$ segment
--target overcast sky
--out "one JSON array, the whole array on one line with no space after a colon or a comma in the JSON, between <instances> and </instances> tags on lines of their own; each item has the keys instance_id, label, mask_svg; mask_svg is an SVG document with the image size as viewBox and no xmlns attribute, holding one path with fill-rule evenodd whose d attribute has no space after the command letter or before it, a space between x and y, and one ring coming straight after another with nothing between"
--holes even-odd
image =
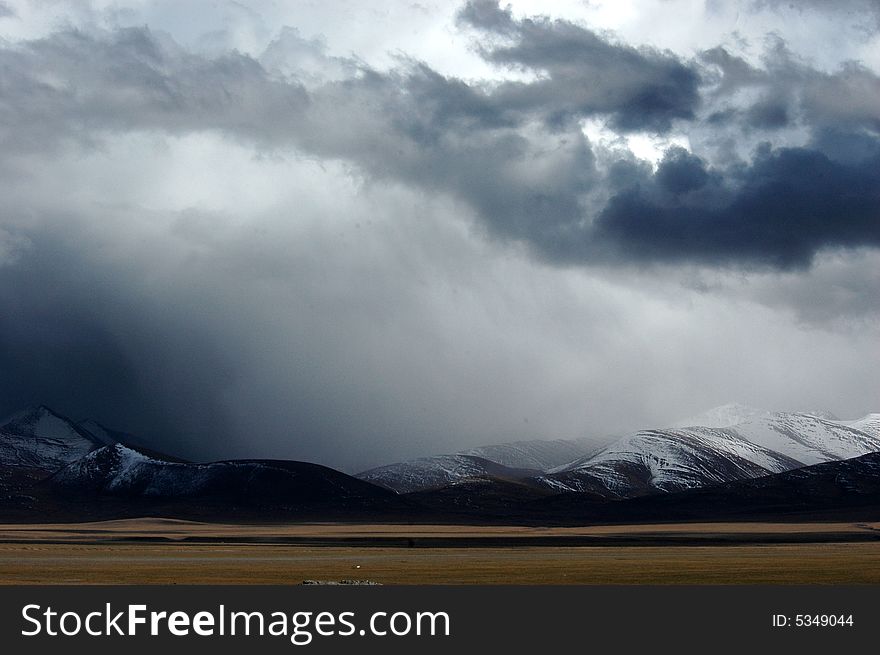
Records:
<instances>
[{"instance_id":1,"label":"overcast sky","mask_svg":"<svg viewBox=\"0 0 880 655\"><path fill-rule=\"evenodd\" d=\"M563 0L556 2L333 1L0 1L0 414L34 403L137 433L160 448L196 459L251 456L303 459L354 471L394 460L521 438L595 437L665 424L733 400L770 409L827 409L846 419L880 409L880 7L876 0L791 2L770 0Z\"/></svg>"}]
</instances>

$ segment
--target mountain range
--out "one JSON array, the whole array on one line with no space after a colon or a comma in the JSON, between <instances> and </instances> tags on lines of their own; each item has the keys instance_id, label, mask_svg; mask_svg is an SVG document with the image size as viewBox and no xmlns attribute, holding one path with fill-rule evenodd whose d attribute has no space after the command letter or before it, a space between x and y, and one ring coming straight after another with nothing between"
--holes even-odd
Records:
<instances>
[{"instance_id":1,"label":"mountain range","mask_svg":"<svg viewBox=\"0 0 880 655\"><path fill-rule=\"evenodd\" d=\"M880 413L842 422L826 412L771 412L730 404L668 427L643 430L610 441L600 448L588 440L537 440L494 445L387 465L352 476L317 464L279 460L238 460L204 463L188 462L147 449L144 441L91 420L76 422L43 405L19 412L0 423L0 518L31 521L149 515L188 518L354 519L377 518L396 520L567 522L575 521L666 520L677 517L708 519L725 516L847 511L875 518L880 496Z\"/></svg>"},{"instance_id":2,"label":"mountain range","mask_svg":"<svg viewBox=\"0 0 880 655\"><path fill-rule=\"evenodd\" d=\"M330 468L316 464L283 460L237 460L207 463L191 463L146 449L127 433L106 428L94 421L75 422L43 405L14 414L0 428L0 512L11 518L39 520L46 515L97 518L146 515L183 515L191 517L209 517L219 515L270 518L288 516L334 517L400 513L408 506L393 493Z\"/></svg>"},{"instance_id":3,"label":"mountain range","mask_svg":"<svg viewBox=\"0 0 880 655\"><path fill-rule=\"evenodd\" d=\"M561 493L570 492L589 493L609 499L624 499L664 492L673 492L761 477L819 463L856 457L880 450L880 414L871 414L855 421L842 421L828 417L827 413L768 412L740 405L726 405L667 428L643 430L620 438L599 449L592 448L584 441L556 442L556 452L565 452L558 444L567 444L569 452L582 451L578 457L560 464L533 458L506 458L507 468L498 468L498 463L474 456L472 451L413 460L372 469L359 474L359 478L401 493L422 492L489 479L520 484ZM516 445L516 452L529 452L537 442L524 442ZM480 450L487 454L505 447L489 447Z\"/></svg>"}]
</instances>

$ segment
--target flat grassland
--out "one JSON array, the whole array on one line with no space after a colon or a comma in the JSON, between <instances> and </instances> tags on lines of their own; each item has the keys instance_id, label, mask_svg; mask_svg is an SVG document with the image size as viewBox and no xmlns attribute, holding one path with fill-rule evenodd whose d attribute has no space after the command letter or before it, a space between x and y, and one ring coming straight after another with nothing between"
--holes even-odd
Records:
<instances>
[{"instance_id":1,"label":"flat grassland","mask_svg":"<svg viewBox=\"0 0 880 655\"><path fill-rule=\"evenodd\" d=\"M347 579L369 580L387 584L880 584L880 523L712 523L548 528L504 526L345 524L231 525L156 519L139 519L96 523L29 525L0 525L0 584L298 584L306 580L337 581Z\"/></svg>"}]
</instances>

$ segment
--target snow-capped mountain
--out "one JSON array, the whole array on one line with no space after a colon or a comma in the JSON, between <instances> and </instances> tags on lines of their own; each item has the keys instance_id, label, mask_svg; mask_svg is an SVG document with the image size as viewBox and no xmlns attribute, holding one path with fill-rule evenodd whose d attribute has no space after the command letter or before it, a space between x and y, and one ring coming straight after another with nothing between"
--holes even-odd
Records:
<instances>
[{"instance_id":1,"label":"snow-capped mountain","mask_svg":"<svg viewBox=\"0 0 880 655\"><path fill-rule=\"evenodd\" d=\"M32 468L52 472L80 458L104 444L87 431L77 426L74 422L42 405L21 411L4 420L0 428L0 465L7 466Z\"/></svg>"},{"instance_id":2,"label":"snow-capped mountain","mask_svg":"<svg viewBox=\"0 0 880 655\"><path fill-rule=\"evenodd\" d=\"M631 501L635 513L631 516L637 520L645 516L662 516L669 520L688 520L710 518L717 520L768 519L772 517L796 517L801 520L862 520L877 516L880 509L880 452L874 452L856 458L822 463L756 479L734 482L681 494L664 494Z\"/></svg>"},{"instance_id":3,"label":"snow-capped mountain","mask_svg":"<svg viewBox=\"0 0 880 655\"><path fill-rule=\"evenodd\" d=\"M589 440L559 440L537 440L488 445L452 454L418 458L375 468L356 474L358 478L401 493L407 493L439 488L449 485L492 479L519 481L536 477L543 472L578 459L597 449Z\"/></svg>"},{"instance_id":4,"label":"snow-capped mountain","mask_svg":"<svg viewBox=\"0 0 880 655\"><path fill-rule=\"evenodd\" d=\"M390 497L388 492L330 468L310 463L275 460L237 460L199 464L164 461L144 454L120 444L113 444L94 451L63 468L50 478L48 484L69 493L90 494L145 499L223 501L238 505L254 505L270 507L297 507L307 504L358 504Z\"/></svg>"},{"instance_id":5,"label":"snow-capped mountain","mask_svg":"<svg viewBox=\"0 0 880 655\"><path fill-rule=\"evenodd\" d=\"M121 444L144 454L164 461L185 462L181 459L156 450L148 445L145 441L136 436L129 433L109 428L93 419L87 419L76 424L78 428L86 431L96 440L105 445Z\"/></svg>"},{"instance_id":6,"label":"snow-capped mountain","mask_svg":"<svg viewBox=\"0 0 880 655\"><path fill-rule=\"evenodd\" d=\"M778 412L765 414L734 425L729 428L749 441L784 454L806 465L856 457L880 450L880 436L867 420L861 419L851 423L861 425L864 429L839 421L834 421L807 414Z\"/></svg>"},{"instance_id":7,"label":"snow-capped mountain","mask_svg":"<svg viewBox=\"0 0 880 655\"><path fill-rule=\"evenodd\" d=\"M739 405L726 405L668 428L638 431L594 451L590 441L529 441L486 446L455 454L423 458L372 469L353 477L318 465L288 461L246 460L193 464L174 460L139 446L130 435L106 428L93 420L76 423L44 406L19 412L0 424L0 497L25 516L56 505L70 511L80 501L107 509L108 497L116 512L148 511L171 504L185 513L201 512L206 508L296 509L302 515L313 512L377 509L408 512L417 506L427 510L518 513L523 503L571 492L587 493L600 503L736 483L880 452L880 413L845 422L830 418L827 412L771 412Z\"/></svg>"},{"instance_id":8,"label":"snow-capped mountain","mask_svg":"<svg viewBox=\"0 0 880 655\"><path fill-rule=\"evenodd\" d=\"M20 411L5 419L0 426L0 467L11 467L41 471L46 475L52 473L103 446L119 443L163 460L182 461L150 449L140 440L131 434L111 429L92 419L75 422L44 405L40 405Z\"/></svg>"},{"instance_id":9,"label":"snow-capped mountain","mask_svg":"<svg viewBox=\"0 0 880 655\"><path fill-rule=\"evenodd\" d=\"M547 521L620 523L710 521L761 521L776 520L870 522L880 513L880 451L850 459L826 462L766 476L673 493L658 493L625 500L604 501L573 494L556 494L535 499L527 510Z\"/></svg>"},{"instance_id":10,"label":"snow-capped mountain","mask_svg":"<svg viewBox=\"0 0 880 655\"><path fill-rule=\"evenodd\" d=\"M880 413L871 413L859 419L851 421L839 421L840 424L860 431L876 438L880 438Z\"/></svg>"},{"instance_id":11,"label":"snow-capped mountain","mask_svg":"<svg viewBox=\"0 0 880 655\"><path fill-rule=\"evenodd\" d=\"M540 477L539 482L558 491L588 492L611 498L626 498L661 491L667 492L757 477L795 468L803 464L784 455L748 441L728 429L693 427L676 429L642 431L622 439L593 456L587 457Z\"/></svg>"},{"instance_id":12,"label":"snow-capped mountain","mask_svg":"<svg viewBox=\"0 0 880 655\"><path fill-rule=\"evenodd\" d=\"M522 480L534 477L541 472L535 469L520 469L508 467L475 455L457 454L422 458L376 468L357 474L357 478L399 493L406 493L439 488L468 481L487 479Z\"/></svg>"},{"instance_id":13,"label":"snow-capped mountain","mask_svg":"<svg viewBox=\"0 0 880 655\"><path fill-rule=\"evenodd\" d=\"M828 411L792 412L772 412L736 404L730 404L719 407L686 421L677 422L676 427L700 426L732 429L739 435L750 441L789 456L806 465L827 461L850 458L880 450L880 414L871 414L853 421L841 421Z\"/></svg>"},{"instance_id":14,"label":"snow-capped mountain","mask_svg":"<svg viewBox=\"0 0 880 655\"><path fill-rule=\"evenodd\" d=\"M358 477L401 493L420 492L452 485L468 484L493 479L516 482L559 492L588 492L608 498L627 498L659 492L669 492L755 478L823 462L845 459L880 450L880 414L872 414L854 421L831 420L829 412L773 412L737 404L720 406L693 418L677 422L674 427L639 431L592 452L588 441L533 441L482 447L458 454L421 458L364 471Z\"/></svg>"},{"instance_id":15,"label":"snow-capped mountain","mask_svg":"<svg viewBox=\"0 0 880 655\"><path fill-rule=\"evenodd\" d=\"M739 405L725 405L683 422L691 426L639 432L620 440L595 455L552 471L538 479L541 483L562 491L590 492L614 498L626 498L657 492L667 492L759 477L823 462L853 458L880 450L880 439L877 435L877 422L869 416L848 422L830 420L814 414L765 411Z\"/></svg>"}]
</instances>

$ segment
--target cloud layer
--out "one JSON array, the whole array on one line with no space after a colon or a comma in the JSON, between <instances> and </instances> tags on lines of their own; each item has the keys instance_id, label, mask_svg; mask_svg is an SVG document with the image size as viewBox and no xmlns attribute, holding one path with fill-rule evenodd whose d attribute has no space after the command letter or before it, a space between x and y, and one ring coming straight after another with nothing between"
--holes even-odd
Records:
<instances>
[{"instance_id":1,"label":"cloud layer","mask_svg":"<svg viewBox=\"0 0 880 655\"><path fill-rule=\"evenodd\" d=\"M458 24L477 28L492 37L478 52L493 65L520 67L536 78L483 85L441 75L422 62L405 62L396 70L381 72L349 62L353 75L308 88L294 78L273 75L256 59L236 53L210 58L190 53L145 27L103 32L64 31L1 52L4 95L2 144L11 152L48 151L67 141L82 143L129 130L160 130L172 135L214 130L266 150L291 150L351 162L368 175L455 195L470 204L493 236L527 245L541 259L562 264L692 262L731 266L806 267L824 249L875 247L879 240L877 180L880 77L854 63L831 75L794 61L779 43L760 70L718 48L696 60L684 61L674 55L615 43L571 22L541 18L518 20L495 3L482 0L462 7ZM794 148L761 142L744 162L670 150L656 172L642 168L622 180L629 155L597 151L581 130L580 121L600 116L610 130L667 133L677 121L684 130L710 123L770 136L774 130L794 124L813 137ZM290 31L279 38L303 47L302 38Z\"/></svg>"},{"instance_id":2,"label":"cloud layer","mask_svg":"<svg viewBox=\"0 0 880 655\"><path fill-rule=\"evenodd\" d=\"M356 468L383 462L376 449L409 456L500 439L603 433L679 417L731 399L776 406L835 404L840 413L865 408L875 378L878 299L871 289L880 237L880 77L867 62L841 61L831 70L790 51L784 35L769 36L757 51L722 45L689 53L631 43L572 18L536 16L486 0L474 0L439 18L446 30L469 43L480 75L446 71L402 52L390 67L376 66L290 27L276 30L258 54L226 48L216 33L198 49L151 25L135 27L81 18L38 35L0 41L0 189L5 205L0 221L0 403L2 411L35 401L153 435L159 445L193 456L257 454L293 456ZM22 24L31 9L0 6L3 24ZM638 154L638 143L653 143L654 158ZM821 354L807 363L798 348Z\"/></svg>"}]
</instances>

